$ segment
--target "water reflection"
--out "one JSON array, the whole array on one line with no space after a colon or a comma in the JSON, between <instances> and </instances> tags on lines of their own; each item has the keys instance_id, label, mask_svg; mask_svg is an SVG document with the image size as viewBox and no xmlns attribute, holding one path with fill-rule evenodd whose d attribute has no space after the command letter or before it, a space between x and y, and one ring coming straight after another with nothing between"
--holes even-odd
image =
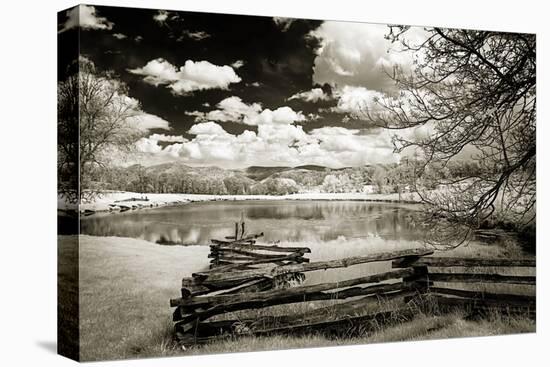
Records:
<instances>
[{"instance_id":1,"label":"water reflection","mask_svg":"<svg viewBox=\"0 0 550 367\"><path fill-rule=\"evenodd\" d=\"M83 218L81 222L81 233L90 235L131 237L168 245L181 244L208 244L211 238L222 238L232 234L234 230L234 222L243 215L247 225L247 233L265 232L264 242L274 241L297 242L304 241L325 242L335 240L342 237L348 238L375 237L390 240L417 241L421 236L420 230L414 227L409 219L415 214L414 206L399 205L387 203L376 203L345 201L332 202L326 201L243 201L239 202L216 202L196 203L175 207L110 214L105 213Z\"/></svg>"}]
</instances>

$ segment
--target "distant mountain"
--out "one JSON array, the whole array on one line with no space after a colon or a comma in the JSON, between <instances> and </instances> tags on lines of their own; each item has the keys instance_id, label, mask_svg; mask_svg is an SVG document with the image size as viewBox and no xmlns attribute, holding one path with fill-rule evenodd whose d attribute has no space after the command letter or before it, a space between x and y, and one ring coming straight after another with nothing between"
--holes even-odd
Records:
<instances>
[{"instance_id":1,"label":"distant mountain","mask_svg":"<svg viewBox=\"0 0 550 367\"><path fill-rule=\"evenodd\" d=\"M313 165L304 165L300 166L294 167L294 169L300 169L316 171L322 171L333 170L331 169L323 166Z\"/></svg>"},{"instance_id":2,"label":"distant mountain","mask_svg":"<svg viewBox=\"0 0 550 367\"><path fill-rule=\"evenodd\" d=\"M267 166L251 166L243 170L245 175L250 178L255 180L260 181L268 177L273 174L291 169L291 167L275 166L271 167Z\"/></svg>"},{"instance_id":3,"label":"distant mountain","mask_svg":"<svg viewBox=\"0 0 550 367\"><path fill-rule=\"evenodd\" d=\"M171 162L150 166L145 168L146 172L154 174L159 174L163 173L170 174L177 174L193 170L193 168L184 164L180 162Z\"/></svg>"}]
</instances>

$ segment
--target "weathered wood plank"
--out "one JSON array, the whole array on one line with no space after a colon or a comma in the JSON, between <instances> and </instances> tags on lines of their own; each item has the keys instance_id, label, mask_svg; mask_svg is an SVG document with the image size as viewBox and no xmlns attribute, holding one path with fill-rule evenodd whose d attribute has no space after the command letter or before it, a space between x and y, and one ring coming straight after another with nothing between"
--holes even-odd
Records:
<instances>
[{"instance_id":1,"label":"weathered wood plank","mask_svg":"<svg viewBox=\"0 0 550 367\"><path fill-rule=\"evenodd\" d=\"M393 261L392 265L394 268L403 267L408 267L412 265L423 265L437 267L472 267L476 266L499 267L536 267L536 259L499 259L477 258L438 257L414 257L412 258L405 258Z\"/></svg>"},{"instance_id":2,"label":"weathered wood plank","mask_svg":"<svg viewBox=\"0 0 550 367\"><path fill-rule=\"evenodd\" d=\"M246 240L245 239L241 240L241 239L234 241L227 241L221 240L211 239L211 243L219 245L244 245L248 244L249 245L253 245L256 241L252 239Z\"/></svg>"},{"instance_id":3,"label":"weathered wood plank","mask_svg":"<svg viewBox=\"0 0 550 367\"><path fill-rule=\"evenodd\" d=\"M235 254L240 255L244 257L262 259L277 258L283 256L292 256L296 257L304 255L304 252L296 251L297 252L292 252L287 255L276 254L276 255L271 254L259 253L251 251L242 250L237 248L233 248L229 249L225 249L221 250L212 253L216 255L223 256Z\"/></svg>"},{"instance_id":4,"label":"weathered wood plank","mask_svg":"<svg viewBox=\"0 0 550 367\"><path fill-rule=\"evenodd\" d=\"M512 294L484 292L470 291L458 289L438 287L431 287L429 290L430 293L445 295L449 295L458 297L467 298L474 300L484 300L497 301L502 303L519 304L536 304L536 297L534 296L520 295Z\"/></svg>"},{"instance_id":5,"label":"weathered wood plank","mask_svg":"<svg viewBox=\"0 0 550 367\"><path fill-rule=\"evenodd\" d=\"M366 315L354 316L345 315L344 317L333 319L324 319L306 320L300 323L281 326L274 326L270 328L254 329L245 329L240 333L227 332L221 335L212 333L215 327L219 325L208 325L210 330L209 335L205 336L202 332L205 328L199 330L199 336L193 341L200 344L222 339L230 336L232 337L240 335L252 335L261 336L259 335L284 334L291 333L295 336L314 331L329 332L340 332L345 331L345 328L355 325L361 325L365 328L371 327L375 327L382 322L386 322L391 319L394 315L399 314L399 320L408 319L414 317L414 312L410 308L404 307L387 311L367 313ZM175 327L181 330L181 323ZM210 323L198 323L201 325ZM221 328L216 330L223 332Z\"/></svg>"},{"instance_id":6,"label":"weathered wood plank","mask_svg":"<svg viewBox=\"0 0 550 367\"><path fill-rule=\"evenodd\" d=\"M287 247L272 245L259 245L255 244L251 245L247 244L220 245L215 245L210 245L211 250L214 251L227 249L240 248L254 250L258 250L276 252L298 252L311 253L310 248L306 247Z\"/></svg>"},{"instance_id":7,"label":"weathered wood plank","mask_svg":"<svg viewBox=\"0 0 550 367\"><path fill-rule=\"evenodd\" d=\"M213 291L212 290L204 286L198 285L190 285L181 288L181 295L183 299L189 298L192 296L196 296L209 293ZM172 304L172 300L170 300L171 305Z\"/></svg>"},{"instance_id":8,"label":"weathered wood plank","mask_svg":"<svg viewBox=\"0 0 550 367\"><path fill-rule=\"evenodd\" d=\"M246 236L240 240L251 240L256 239L260 237L264 236L264 233L262 232L258 234L253 234ZM232 240L239 240L234 236L226 236L225 239Z\"/></svg>"},{"instance_id":9,"label":"weathered wood plank","mask_svg":"<svg viewBox=\"0 0 550 367\"><path fill-rule=\"evenodd\" d=\"M399 291L386 295L381 298L378 296L367 296L359 299L318 308L307 312L293 314L280 316L265 316L258 318L203 322L199 322L197 333L200 337L204 337L218 335L225 333L234 335L244 331L253 334L260 334L269 332L276 332L298 330L301 328L327 321L332 322L340 320L348 319L362 315L372 315L372 311L365 314L367 307L374 305L384 305L376 313L391 310L389 302L394 299L401 298L412 295L416 292L410 289L405 291ZM181 322L176 324L176 329L179 329Z\"/></svg>"},{"instance_id":10,"label":"weathered wood plank","mask_svg":"<svg viewBox=\"0 0 550 367\"><path fill-rule=\"evenodd\" d=\"M231 264L248 265L262 264L271 263L278 263L282 261L292 261L298 263L309 262L310 260L306 258L296 255L291 254L291 255L266 258L253 258L233 256L224 256L217 259L211 260L211 263L223 262ZM217 271L221 270L217 269L211 272Z\"/></svg>"},{"instance_id":11,"label":"weathered wood plank","mask_svg":"<svg viewBox=\"0 0 550 367\"><path fill-rule=\"evenodd\" d=\"M182 279L182 287L194 286L201 285L199 279L191 277L187 277Z\"/></svg>"},{"instance_id":12,"label":"weathered wood plank","mask_svg":"<svg viewBox=\"0 0 550 367\"><path fill-rule=\"evenodd\" d=\"M309 259L301 257L295 257L291 255L287 257L281 257L276 259L256 260L251 260L239 263L231 262L227 262L227 264L215 268L210 271L211 274L215 272L221 272L234 271L239 269L243 269L246 267L250 267L256 265L266 264L273 263L280 265L289 265L285 262L294 263L298 263L309 262Z\"/></svg>"},{"instance_id":13,"label":"weathered wood plank","mask_svg":"<svg viewBox=\"0 0 550 367\"><path fill-rule=\"evenodd\" d=\"M415 272L413 268L406 268L352 279L343 281L304 286L300 286L287 289L281 289L255 293L240 294L230 295L206 296L189 299L181 299L178 305L185 306L195 307L208 305L210 307L219 304L230 304L244 302L269 302L271 299L300 296L306 296L310 294L349 287L364 284L376 283L388 280L399 279L413 275Z\"/></svg>"},{"instance_id":14,"label":"weathered wood plank","mask_svg":"<svg viewBox=\"0 0 550 367\"><path fill-rule=\"evenodd\" d=\"M262 298L243 301L237 301L232 303L218 304L206 309L194 309L190 315L187 311L193 307L185 306L178 306L174 312L173 317L173 321L183 321L191 327L197 319L201 321L222 313L231 312L239 310L262 308L276 305L300 302L336 299L344 299L352 297L370 295L378 295L397 291L414 289L413 285L400 282L392 284L381 284L368 287L355 287L332 293L326 293L322 292L305 294L305 295L296 294L288 295L283 297L266 299Z\"/></svg>"},{"instance_id":15,"label":"weathered wood plank","mask_svg":"<svg viewBox=\"0 0 550 367\"><path fill-rule=\"evenodd\" d=\"M257 290L261 290L266 289L272 285L272 281L269 279L255 279L255 280L242 284L236 286L232 288L219 290L213 290L203 286L189 286L181 289L182 298L170 299L170 307L176 307L180 303L182 299L188 299L192 297L197 297L205 295L213 296L223 294L233 294L237 292L246 292L252 289Z\"/></svg>"},{"instance_id":16,"label":"weathered wood plank","mask_svg":"<svg viewBox=\"0 0 550 367\"><path fill-rule=\"evenodd\" d=\"M245 280L262 277L270 278L279 274L297 272L306 272L318 270L323 270L335 268L341 268L364 263L394 260L395 259L406 256L420 256L432 254L432 250L418 248L398 251L385 252L363 256L353 257L342 259L281 266L266 267L262 269L249 270L245 271L224 273L220 272L206 273L194 273L193 277L198 278L203 284L215 284L221 281L232 281Z\"/></svg>"},{"instance_id":17,"label":"weathered wood plank","mask_svg":"<svg viewBox=\"0 0 550 367\"><path fill-rule=\"evenodd\" d=\"M532 317L536 317L536 303L514 302L503 303L502 301L492 300L484 300L464 298L437 296L436 301L440 306L447 307L452 307L469 308L475 310L487 311L496 310L507 313L507 312L518 313Z\"/></svg>"},{"instance_id":18,"label":"weathered wood plank","mask_svg":"<svg viewBox=\"0 0 550 367\"><path fill-rule=\"evenodd\" d=\"M429 273L428 277L431 281L440 282L478 283L498 283L513 284L536 285L536 276L516 276L496 274L466 273Z\"/></svg>"}]
</instances>

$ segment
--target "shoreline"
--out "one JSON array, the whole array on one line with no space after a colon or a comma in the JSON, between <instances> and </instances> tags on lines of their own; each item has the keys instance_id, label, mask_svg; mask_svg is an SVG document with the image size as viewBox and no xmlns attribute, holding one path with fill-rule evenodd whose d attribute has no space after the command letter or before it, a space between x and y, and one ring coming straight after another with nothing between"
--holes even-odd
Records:
<instances>
[{"instance_id":1,"label":"shoreline","mask_svg":"<svg viewBox=\"0 0 550 367\"><path fill-rule=\"evenodd\" d=\"M252 201L264 200L277 201L281 200L308 201L350 201L381 202L407 204L417 204L421 203L419 196L414 193L402 193L399 200L399 193L383 194L349 193L304 193L281 195L222 195L200 194L162 194L158 193L144 194L129 192L109 192L103 194L92 203L84 203L79 206L80 213L86 215L105 212L120 213L133 210L150 209L160 208L183 205L199 202L226 201ZM58 197L58 212L64 213L75 212L62 197Z\"/></svg>"}]
</instances>

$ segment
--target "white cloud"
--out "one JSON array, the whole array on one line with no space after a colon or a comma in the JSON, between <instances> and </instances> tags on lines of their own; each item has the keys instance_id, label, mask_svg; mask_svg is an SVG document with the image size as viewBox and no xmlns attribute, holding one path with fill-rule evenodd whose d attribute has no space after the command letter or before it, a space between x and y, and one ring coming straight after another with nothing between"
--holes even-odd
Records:
<instances>
[{"instance_id":1,"label":"white cloud","mask_svg":"<svg viewBox=\"0 0 550 367\"><path fill-rule=\"evenodd\" d=\"M169 130L170 126L169 122L157 116L152 114L144 113L141 112L130 118L131 123L136 125L139 128L143 130L160 129Z\"/></svg>"},{"instance_id":2,"label":"white cloud","mask_svg":"<svg viewBox=\"0 0 550 367\"><path fill-rule=\"evenodd\" d=\"M345 85L362 86L372 90L384 91L393 88L391 79L383 71L397 64L402 66L406 71L412 64L412 57L409 53L398 52L396 45L385 39L384 35L389 32L389 28L385 25L328 21L309 34L319 39L321 44L314 62L313 82L320 84L326 83L341 87ZM409 39L419 40L425 37L422 28L412 27L405 36Z\"/></svg>"},{"instance_id":3,"label":"white cloud","mask_svg":"<svg viewBox=\"0 0 550 367\"><path fill-rule=\"evenodd\" d=\"M304 131L302 126L290 125L260 125L258 128L258 137L269 143L275 143L285 145L303 145L312 141L310 136Z\"/></svg>"},{"instance_id":4,"label":"white cloud","mask_svg":"<svg viewBox=\"0 0 550 367\"><path fill-rule=\"evenodd\" d=\"M224 136L229 135L223 128L222 126L214 122L207 122L199 123L194 125L189 129L188 133L201 136L207 135L208 136Z\"/></svg>"},{"instance_id":5,"label":"white cloud","mask_svg":"<svg viewBox=\"0 0 550 367\"><path fill-rule=\"evenodd\" d=\"M120 33L114 33L113 36L114 37L120 40L125 39L128 37L124 34Z\"/></svg>"},{"instance_id":6,"label":"white cloud","mask_svg":"<svg viewBox=\"0 0 550 367\"><path fill-rule=\"evenodd\" d=\"M212 36L206 32L202 31L195 31L183 30L180 37L176 41L181 41L187 38L196 41L200 41L208 38Z\"/></svg>"},{"instance_id":7,"label":"white cloud","mask_svg":"<svg viewBox=\"0 0 550 367\"><path fill-rule=\"evenodd\" d=\"M90 74L81 69L80 73L94 81L93 83L97 88L97 93L105 100L109 100L105 107L108 109L107 114L118 115L123 111L125 118L125 124L132 129L139 129L146 132L151 129L159 129L170 130L170 123L158 116L146 112L141 109L140 102L136 99L131 97L124 93L124 83L117 79L111 78L99 78L94 74ZM90 67L93 67L94 63L85 57L80 56L79 60L81 64L89 64Z\"/></svg>"},{"instance_id":8,"label":"white cloud","mask_svg":"<svg viewBox=\"0 0 550 367\"><path fill-rule=\"evenodd\" d=\"M68 18L59 32L60 33L79 26L83 29L88 30L112 30L114 23L107 20L107 18L98 16L94 6L84 5L79 5L66 12Z\"/></svg>"},{"instance_id":9,"label":"white cloud","mask_svg":"<svg viewBox=\"0 0 550 367\"><path fill-rule=\"evenodd\" d=\"M291 24L296 20L292 18L280 17L273 17L273 20L276 25L284 32L285 32L289 29L291 25Z\"/></svg>"},{"instance_id":10,"label":"white cloud","mask_svg":"<svg viewBox=\"0 0 550 367\"><path fill-rule=\"evenodd\" d=\"M183 145L184 144L178 143L168 145L163 148L159 143L160 140L155 139L151 136L147 138L145 137L138 140L135 144L137 151L141 153L149 153L157 158L156 162L158 163L158 158L162 159L163 157L169 160L173 160L175 158L179 158ZM185 138L183 141L187 141Z\"/></svg>"},{"instance_id":11,"label":"white cloud","mask_svg":"<svg viewBox=\"0 0 550 367\"><path fill-rule=\"evenodd\" d=\"M222 66L214 65L207 61L197 61L187 60L184 65L178 68L162 58L158 58L150 61L144 67L133 69L128 69L131 73L144 76L144 81L154 86L165 85L172 90L173 94L180 95L199 90L216 89L228 89L229 84L241 82L241 78L235 73L232 67L226 65Z\"/></svg>"},{"instance_id":12,"label":"white cloud","mask_svg":"<svg viewBox=\"0 0 550 367\"><path fill-rule=\"evenodd\" d=\"M313 130L309 133L304 131L302 126L287 124L259 124L257 133L247 130L237 135L228 133L222 126L210 121L193 125L188 132L196 136L192 140L170 145L164 148L158 147L156 141L150 137L148 142L143 141L143 150L148 150L151 154L166 160L173 160L174 154L179 154L179 159L189 164L204 165L218 165L229 168L240 168L252 165L277 165L294 166L306 164L317 164L332 167L358 166L370 163L384 163L395 162L400 158L392 152L391 135L385 130L368 134L358 129L348 129L341 127L326 127Z\"/></svg>"},{"instance_id":13,"label":"white cloud","mask_svg":"<svg viewBox=\"0 0 550 367\"><path fill-rule=\"evenodd\" d=\"M318 114L310 113L307 115L307 120L312 121L320 119L322 117Z\"/></svg>"},{"instance_id":14,"label":"white cloud","mask_svg":"<svg viewBox=\"0 0 550 367\"><path fill-rule=\"evenodd\" d=\"M237 60L230 65L235 69L241 68L244 64L244 61L242 60Z\"/></svg>"},{"instance_id":15,"label":"white cloud","mask_svg":"<svg viewBox=\"0 0 550 367\"><path fill-rule=\"evenodd\" d=\"M265 109L259 114L255 116L249 117L245 117L242 122L249 125L278 124L291 124L295 122L299 122L307 120L304 116L301 111L296 112L291 108L287 106L283 106L285 107L280 107L275 110Z\"/></svg>"},{"instance_id":16,"label":"white cloud","mask_svg":"<svg viewBox=\"0 0 550 367\"><path fill-rule=\"evenodd\" d=\"M185 113L189 115L196 116L196 121L206 121L211 120L225 122L229 121L241 123L252 126L266 124L291 124L297 122L301 122L307 120L301 111L295 111L291 108L287 106L280 107L274 110L266 109L262 110L261 104L257 103L247 104L242 101L240 97L232 96L221 101L215 106L219 109L206 112L194 111Z\"/></svg>"},{"instance_id":17,"label":"white cloud","mask_svg":"<svg viewBox=\"0 0 550 367\"><path fill-rule=\"evenodd\" d=\"M155 140L143 137L138 140L135 144L136 147L139 152L148 153L158 153L162 151L162 147L158 144L158 140Z\"/></svg>"},{"instance_id":18,"label":"white cloud","mask_svg":"<svg viewBox=\"0 0 550 367\"><path fill-rule=\"evenodd\" d=\"M364 117L367 112L372 112L380 108L380 106L376 104L378 100L385 98L385 94L362 87L346 86L334 93L338 98L337 106L330 109L334 112L346 113L355 118L359 118Z\"/></svg>"},{"instance_id":19,"label":"white cloud","mask_svg":"<svg viewBox=\"0 0 550 367\"><path fill-rule=\"evenodd\" d=\"M263 109L259 103L254 103L249 105L245 103L237 96L232 96L221 101L215 106L219 109L206 113L197 111L189 112L185 113L189 115L193 115L197 117L197 121L212 120L225 122L229 121L240 122L244 119L252 118L258 114Z\"/></svg>"},{"instance_id":20,"label":"white cloud","mask_svg":"<svg viewBox=\"0 0 550 367\"><path fill-rule=\"evenodd\" d=\"M161 25L165 25L163 24L167 21L169 14L169 12L165 10L158 10L158 11L153 17L154 20Z\"/></svg>"},{"instance_id":21,"label":"white cloud","mask_svg":"<svg viewBox=\"0 0 550 367\"><path fill-rule=\"evenodd\" d=\"M155 133L148 137L148 139L157 141L168 142L179 142L181 143L187 141L183 136L172 135L158 134Z\"/></svg>"},{"instance_id":22,"label":"white cloud","mask_svg":"<svg viewBox=\"0 0 550 367\"><path fill-rule=\"evenodd\" d=\"M309 102L317 102L320 100L330 100L331 97L327 94L320 88L314 88L309 91L305 91L300 93L297 93L288 98L288 100L299 99Z\"/></svg>"}]
</instances>

